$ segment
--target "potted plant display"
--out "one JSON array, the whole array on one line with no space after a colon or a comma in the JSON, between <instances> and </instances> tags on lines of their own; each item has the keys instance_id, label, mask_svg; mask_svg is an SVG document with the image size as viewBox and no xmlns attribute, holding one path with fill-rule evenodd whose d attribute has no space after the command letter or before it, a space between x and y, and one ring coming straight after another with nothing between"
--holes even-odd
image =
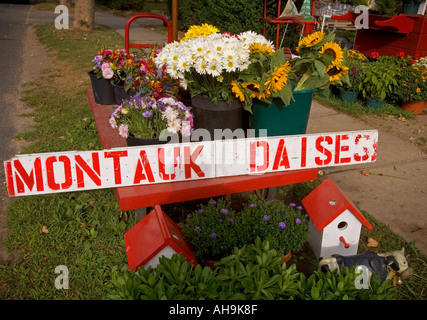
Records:
<instances>
[{"instance_id":1,"label":"potted plant display","mask_svg":"<svg viewBox=\"0 0 427 320\"><path fill-rule=\"evenodd\" d=\"M340 100L348 102L356 102L359 94L359 87L362 82L364 78L363 74L365 65L367 63L367 59L364 55L359 52L355 50L346 50L345 55L345 64L349 69L348 73L349 83L345 82L340 83L337 87L340 89Z\"/></svg>"},{"instance_id":2,"label":"potted plant display","mask_svg":"<svg viewBox=\"0 0 427 320\"><path fill-rule=\"evenodd\" d=\"M175 97L165 97L158 99L148 96L143 96L135 95L127 99L123 100L121 104L115 108L114 112L110 116L109 121L112 128L118 130L118 134L127 140L128 145L140 145L166 143L167 141L166 137L177 134L184 136L190 136L193 130L193 119L191 111L191 107L186 106Z\"/></svg>"}]
</instances>

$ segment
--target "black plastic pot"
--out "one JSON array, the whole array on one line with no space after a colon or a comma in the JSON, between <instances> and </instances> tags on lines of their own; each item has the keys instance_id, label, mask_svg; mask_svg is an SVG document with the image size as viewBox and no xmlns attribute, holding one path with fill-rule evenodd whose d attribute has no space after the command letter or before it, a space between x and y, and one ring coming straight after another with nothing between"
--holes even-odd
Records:
<instances>
[{"instance_id":1,"label":"black plastic pot","mask_svg":"<svg viewBox=\"0 0 427 320\"><path fill-rule=\"evenodd\" d=\"M88 72L88 74L91 80L91 83L95 101L96 103L104 105L110 105L116 103L116 101L114 91L111 83L109 80L102 78L98 79L93 70L92 70Z\"/></svg>"},{"instance_id":2,"label":"black plastic pot","mask_svg":"<svg viewBox=\"0 0 427 320\"><path fill-rule=\"evenodd\" d=\"M229 129L234 132L237 129L243 129L243 107L239 100L235 100L229 105L225 100L220 100L216 106L209 97L197 96L191 97L191 105L194 118L194 129L206 129L209 133L211 138L210 140L217 138L215 134L215 129L220 129L222 130ZM220 140L222 137L218 137Z\"/></svg>"}]
</instances>

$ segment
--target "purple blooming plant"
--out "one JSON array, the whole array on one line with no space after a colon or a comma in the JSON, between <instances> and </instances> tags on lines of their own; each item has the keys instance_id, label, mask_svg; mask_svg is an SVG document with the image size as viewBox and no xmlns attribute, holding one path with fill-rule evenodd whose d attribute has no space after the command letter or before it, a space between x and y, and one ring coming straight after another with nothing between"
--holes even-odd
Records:
<instances>
[{"instance_id":1,"label":"purple blooming plant","mask_svg":"<svg viewBox=\"0 0 427 320\"><path fill-rule=\"evenodd\" d=\"M126 139L130 134L137 138L152 139L157 139L173 135L180 134L185 137L189 137L193 131L193 117L191 107L188 107L174 97L165 97L157 99L147 96L134 95L128 99L122 100L121 104L115 107L114 111L110 114L109 119L110 126L114 129L121 128L118 133Z\"/></svg>"}]
</instances>

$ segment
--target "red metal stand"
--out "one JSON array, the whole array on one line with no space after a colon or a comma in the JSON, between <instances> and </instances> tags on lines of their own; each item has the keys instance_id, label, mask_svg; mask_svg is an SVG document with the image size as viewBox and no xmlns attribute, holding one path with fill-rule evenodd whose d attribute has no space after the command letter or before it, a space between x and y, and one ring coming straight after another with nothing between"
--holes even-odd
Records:
<instances>
[{"instance_id":1,"label":"red metal stand","mask_svg":"<svg viewBox=\"0 0 427 320\"><path fill-rule=\"evenodd\" d=\"M158 14L146 13L140 13L142 14L137 14L131 17L127 22L125 28L125 49L128 53L130 48L149 48L153 45L151 44L130 44L129 41L129 31L131 23L135 20L141 18L154 18L159 19L164 21L168 28L168 42L169 44L172 40L172 29L171 24L167 18L163 16Z\"/></svg>"},{"instance_id":2,"label":"red metal stand","mask_svg":"<svg viewBox=\"0 0 427 320\"><path fill-rule=\"evenodd\" d=\"M416 58L427 56L427 20L424 16L418 15L411 15L401 14L390 17L381 15L369 14L369 29L357 29L354 48L370 58L375 51L379 55L391 56L396 55L401 56L405 56L409 55ZM340 16L331 16L335 20L347 20L354 23L357 18L360 15L350 11L345 14Z\"/></svg>"},{"instance_id":3,"label":"red metal stand","mask_svg":"<svg viewBox=\"0 0 427 320\"><path fill-rule=\"evenodd\" d=\"M260 189L309 181L317 179L318 169L306 169L308 170L285 171L284 172L235 176L227 177L168 183L162 183L150 185L143 185L115 188L114 191L118 202L122 210L126 210L150 207L159 204L159 205L212 197ZM96 125L103 149L109 149L117 147L127 147L126 140L118 135L116 130L112 129L109 123L108 115L112 113L112 105L100 105L95 102L92 90L92 88L88 88L87 93L90 106Z\"/></svg>"}]
</instances>

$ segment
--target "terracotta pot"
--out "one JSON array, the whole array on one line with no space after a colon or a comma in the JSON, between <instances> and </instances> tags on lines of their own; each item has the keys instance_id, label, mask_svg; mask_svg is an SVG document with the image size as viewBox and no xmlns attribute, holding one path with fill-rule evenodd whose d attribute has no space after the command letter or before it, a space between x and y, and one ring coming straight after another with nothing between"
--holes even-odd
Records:
<instances>
[{"instance_id":1,"label":"terracotta pot","mask_svg":"<svg viewBox=\"0 0 427 320\"><path fill-rule=\"evenodd\" d=\"M210 269L214 269L216 268L216 264L220 261L212 260L205 260L203 264L205 264L203 265L212 268Z\"/></svg>"},{"instance_id":2,"label":"terracotta pot","mask_svg":"<svg viewBox=\"0 0 427 320\"><path fill-rule=\"evenodd\" d=\"M407 101L402 104L402 109L408 112L411 112L415 114L422 114L425 106L425 102L424 100L422 101L415 101L417 102L411 101Z\"/></svg>"},{"instance_id":3,"label":"terracotta pot","mask_svg":"<svg viewBox=\"0 0 427 320\"><path fill-rule=\"evenodd\" d=\"M284 256L280 264L286 263L289 262L292 256L291 250L290 252L289 252L286 254Z\"/></svg>"}]
</instances>

